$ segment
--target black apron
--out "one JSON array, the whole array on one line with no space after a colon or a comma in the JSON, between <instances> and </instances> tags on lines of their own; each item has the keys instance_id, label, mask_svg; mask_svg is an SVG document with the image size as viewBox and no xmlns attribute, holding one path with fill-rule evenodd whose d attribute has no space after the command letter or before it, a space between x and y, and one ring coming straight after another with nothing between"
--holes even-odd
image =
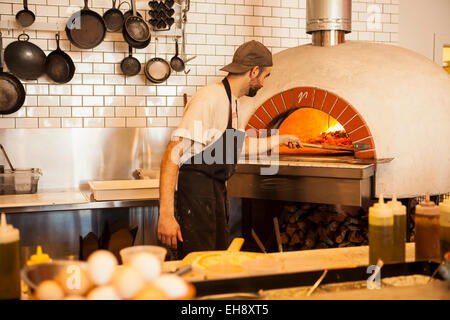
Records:
<instances>
[{"instance_id":1,"label":"black apron","mask_svg":"<svg viewBox=\"0 0 450 320\"><path fill-rule=\"evenodd\" d=\"M183 242L178 244L178 259L182 259L186 255L192 251L223 250L229 246L229 206L227 196L226 181L234 174L236 165L242 150L245 136L244 132L232 128L232 110L231 91L228 80L225 78L222 82L226 90L229 101L229 117L227 127L221 137L202 151L183 163L179 170L178 183L178 190L176 194L175 215L181 230Z\"/></svg>"}]
</instances>

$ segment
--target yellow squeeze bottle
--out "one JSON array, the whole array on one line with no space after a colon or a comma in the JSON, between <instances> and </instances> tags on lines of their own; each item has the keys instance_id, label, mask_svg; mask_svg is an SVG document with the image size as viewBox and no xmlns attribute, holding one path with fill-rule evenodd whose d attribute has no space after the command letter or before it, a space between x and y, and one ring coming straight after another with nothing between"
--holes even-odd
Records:
<instances>
[{"instance_id":1,"label":"yellow squeeze bottle","mask_svg":"<svg viewBox=\"0 0 450 320\"><path fill-rule=\"evenodd\" d=\"M379 258L385 263L392 262L394 237L394 219L392 210L388 205L384 203L383 195L379 195L379 202L374 204L373 206L369 208L369 265L376 265Z\"/></svg>"},{"instance_id":2,"label":"yellow squeeze bottle","mask_svg":"<svg viewBox=\"0 0 450 320\"><path fill-rule=\"evenodd\" d=\"M387 205L392 209L394 218L394 235L393 254L392 258L393 262L405 262L406 233L407 229L406 222L406 207L399 201L397 201L396 195L393 195L392 201L387 202Z\"/></svg>"}]
</instances>

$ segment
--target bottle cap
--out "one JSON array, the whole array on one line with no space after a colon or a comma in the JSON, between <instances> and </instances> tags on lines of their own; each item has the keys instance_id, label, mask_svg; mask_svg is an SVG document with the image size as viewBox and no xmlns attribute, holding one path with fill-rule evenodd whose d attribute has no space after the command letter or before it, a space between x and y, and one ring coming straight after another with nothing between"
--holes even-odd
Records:
<instances>
[{"instance_id":1,"label":"bottle cap","mask_svg":"<svg viewBox=\"0 0 450 320\"><path fill-rule=\"evenodd\" d=\"M416 206L416 214L427 215L439 215L439 207L432 201L430 201L430 193L426 193L426 200L420 203L420 204Z\"/></svg>"},{"instance_id":2,"label":"bottle cap","mask_svg":"<svg viewBox=\"0 0 450 320\"><path fill-rule=\"evenodd\" d=\"M20 235L19 230L15 228L11 225L8 225L6 219L6 215L3 213L1 213L0 226L0 243L8 243L12 242L19 241L20 237Z\"/></svg>"},{"instance_id":3,"label":"bottle cap","mask_svg":"<svg viewBox=\"0 0 450 320\"><path fill-rule=\"evenodd\" d=\"M37 246L37 250L35 255L32 255L28 261L27 262L27 266L29 266L42 263L50 262L52 261L49 256L48 254L44 254L42 251L42 247L41 246Z\"/></svg>"},{"instance_id":4,"label":"bottle cap","mask_svg":"<svg viewBox=\"0 0 450 320\"><path fill-rule=\"evenodd\" d=\"M404 206L401 202L397 200L397 198L396 194L394 194L391 201L387 202L387 205L393 210L393 214L396 215L406 215L406 206Z\"/></svg>"},{"instance_id":5,"label":"bottle cap","mask_svg":"<svg viewBox=\"0 0 450 320\"><path fill-rule=\"evenodd\" d=\"M374 204L373 206L369 208L369 224L376 225L392 225L393 223L393 211L384 201L383 195L379 195L379 202Z\"/></svg>"}]
</instances>

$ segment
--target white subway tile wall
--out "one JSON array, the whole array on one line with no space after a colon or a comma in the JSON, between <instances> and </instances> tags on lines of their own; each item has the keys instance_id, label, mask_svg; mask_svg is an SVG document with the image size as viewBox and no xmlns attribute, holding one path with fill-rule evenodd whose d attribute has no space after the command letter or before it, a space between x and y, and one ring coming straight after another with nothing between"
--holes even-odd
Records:
<instances>
[{"instance_id":1,"label":"white subway tile wall","mask_svg":"<svg viewBox=\"0 0 450 320\"><path fill-rule=\"evenodd\" d=\"M296 46L310 43L312 37L306 34L306 0L192 0L186 27L186 56L198 55L196 59L188 63L189 75L174 72L165 83L155 85L146 80L143 69L139 75L126 78L121 72L120 63L128 54L128 45L124 42L121 33L108 33L104 41L97 47L91 50L81 50L71 45L62 27L60 47L73 58L76 66L76 74L70 83L62 85L53 84L45 75L35 81L23 81L27 94L24 106L14 114L0 116L0 128L58 128L175 127L180 122L183 111L183 93L191 97L201 86L220 80L225 74L218 69L231 61L235 49L244 42L254 39L262 42L274 53ZM399 0L353 0L353 32L346 36L348 40L370 41L398 45ZM54 29L57 24L64 25L70 15L84 6L83 0L29 0L29 9L36 13L36 23L46 23ZM175 43L173 38L160 37L157 52L153 40L148 48L133 51L133 55L143 64L156 55L169 60L175 53ZM31 25L26 31L32 42L39 46L48 54L56 48L55 31L35 31ZM0 22L15 20L15 14L23 8L22 0L0 0ZM89 0L89 7L102 15L113 3L109 0ZM22 29L2 29L4 48L22 33ZM148 19L148 1L137 0L138 10ZM152 38L156 38L159 32L152 32Z\"/></svg>"}]
</instances>

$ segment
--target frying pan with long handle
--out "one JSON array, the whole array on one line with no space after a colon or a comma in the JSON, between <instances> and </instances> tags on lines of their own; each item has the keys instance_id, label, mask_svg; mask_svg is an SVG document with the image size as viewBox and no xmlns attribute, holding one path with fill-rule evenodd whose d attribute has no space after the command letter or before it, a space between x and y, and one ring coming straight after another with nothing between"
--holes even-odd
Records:
<instances>
[{"instance_id":1,"label":"frying pan with long handle","mask_svg":"<svg viewBox=\"0 0 450 320\"><path fill-rule=\"evenodd\" d=\"M158 40L156 37L155 42L155 57L151 59L146 63L144 71L147 79L151 82L157 84L165 82L169 78L171 74L171 69L169 63L165 60L156 56L157 54Z\"/></svg>"},{"instance_id":2,"label":"frying pan with long handle","mask_svg":"<svg viewBox=\"0 0 450 320\"><path fill-rule=\"evenodd\" d=\"M20 11L16 14L16 19L17 23L23 27L27 27L33 24L35 20L35 14L31 11L28 8L28 2L29 1L25 0L23 2L24 9Z\"/></svg>"},{"instance_id":3,"label":"frying pan with long handle","mask_svg":"<svg viewBox=\"0 0 450 320\"><path fill-rule=\"evenodd\" d=\"M116 8L116 0L112 0L112 3L113 7L105 12L103 16L103 20L104 20L108 31L111 32L116 32L120 31L123 26L124 21L124 17L123 13L118 9L120 8Z\"/></svg>"},{"instance_id":4,"label":"frying pan with long handle","mask_svg":"<svg viewBox=\"0 0 450 320\"><path fill-rule=\"evenodd\" d=\"M129 38L137 42L146 42L150 37L150 28L142 17L137 16L136 11L136 0L132 0L133 16L127 18L124 23L124 27Z\"/></svg>"},{"instance_id":5,"label":"frying pan with long handle","mask_svg":"<svg viewBox=\"0 0 450 320\"><path fill-rule=\"evenodd\" d=\"M9 73L3 71L3 57L2 34L0 31L0 114L5 115L11 114L19 110L22 106L25 100L25 91L24 87L20 81L16 77Z\"/></svg>"},{"instance_id":6,"label":"frying pan with long handle","mask_svg":"<svg viewBox=\"0 0 450 320\"><path fill-rule=\"evenodd\" d=\"M138 49L143 49L147 47L149 44L151 39L150 35L146 41L137 41L132 38L128 35L127 30L124 26L122 29L122 34L125 41L132 47ZM140 15L132 4L132 8L131 11L133 15L128 15L128 18L125 19L125 22L130 18L134 16L140 17ZM123 15L127 17L128 12Z\"/></svg>"},{"instance_id":7,"label":"frying pan with long handle","mask_svg":"<svg viewBox=\"0 0 450 320\"><path fill-rule=\"evenodd\" d=\"M132 48L133 47L129 46L129 56L122 60L121 65L121 69L124 75L129 76L134 76L138 74L140 72L141 68L141 64L139 60L132 56Z\"/></svg>"},{"instance_id":8,"label":"frying pan with long handle","mask_svg":"<svg viewBox=\"0 0 450 320\"><path fill-rule=\"evenodd\" d=\"M107 29L103 18L97 13L89 9L88 4L88 0L84 0L85 6L82 10L74 13L67 22L65 30L68 38L72 44L81 49L92 49L99 45L105 38Z\"/></svg>"},{"instance_id":9,"label":"frying pan with long handle","mask_svg":"<svg viewBox=\"0 0 450 320\"><path fill-rule=\"evenodd\" d=\"M50 79L57 83L63 84L69 82L73 78L75 71L75 66L72 59L68 54L61 50L59 45L60 39L59 33L56 33L56 39L57 49L49 54L47 57L45 65L46 72Z\"/></svg>"}]
</instances>

